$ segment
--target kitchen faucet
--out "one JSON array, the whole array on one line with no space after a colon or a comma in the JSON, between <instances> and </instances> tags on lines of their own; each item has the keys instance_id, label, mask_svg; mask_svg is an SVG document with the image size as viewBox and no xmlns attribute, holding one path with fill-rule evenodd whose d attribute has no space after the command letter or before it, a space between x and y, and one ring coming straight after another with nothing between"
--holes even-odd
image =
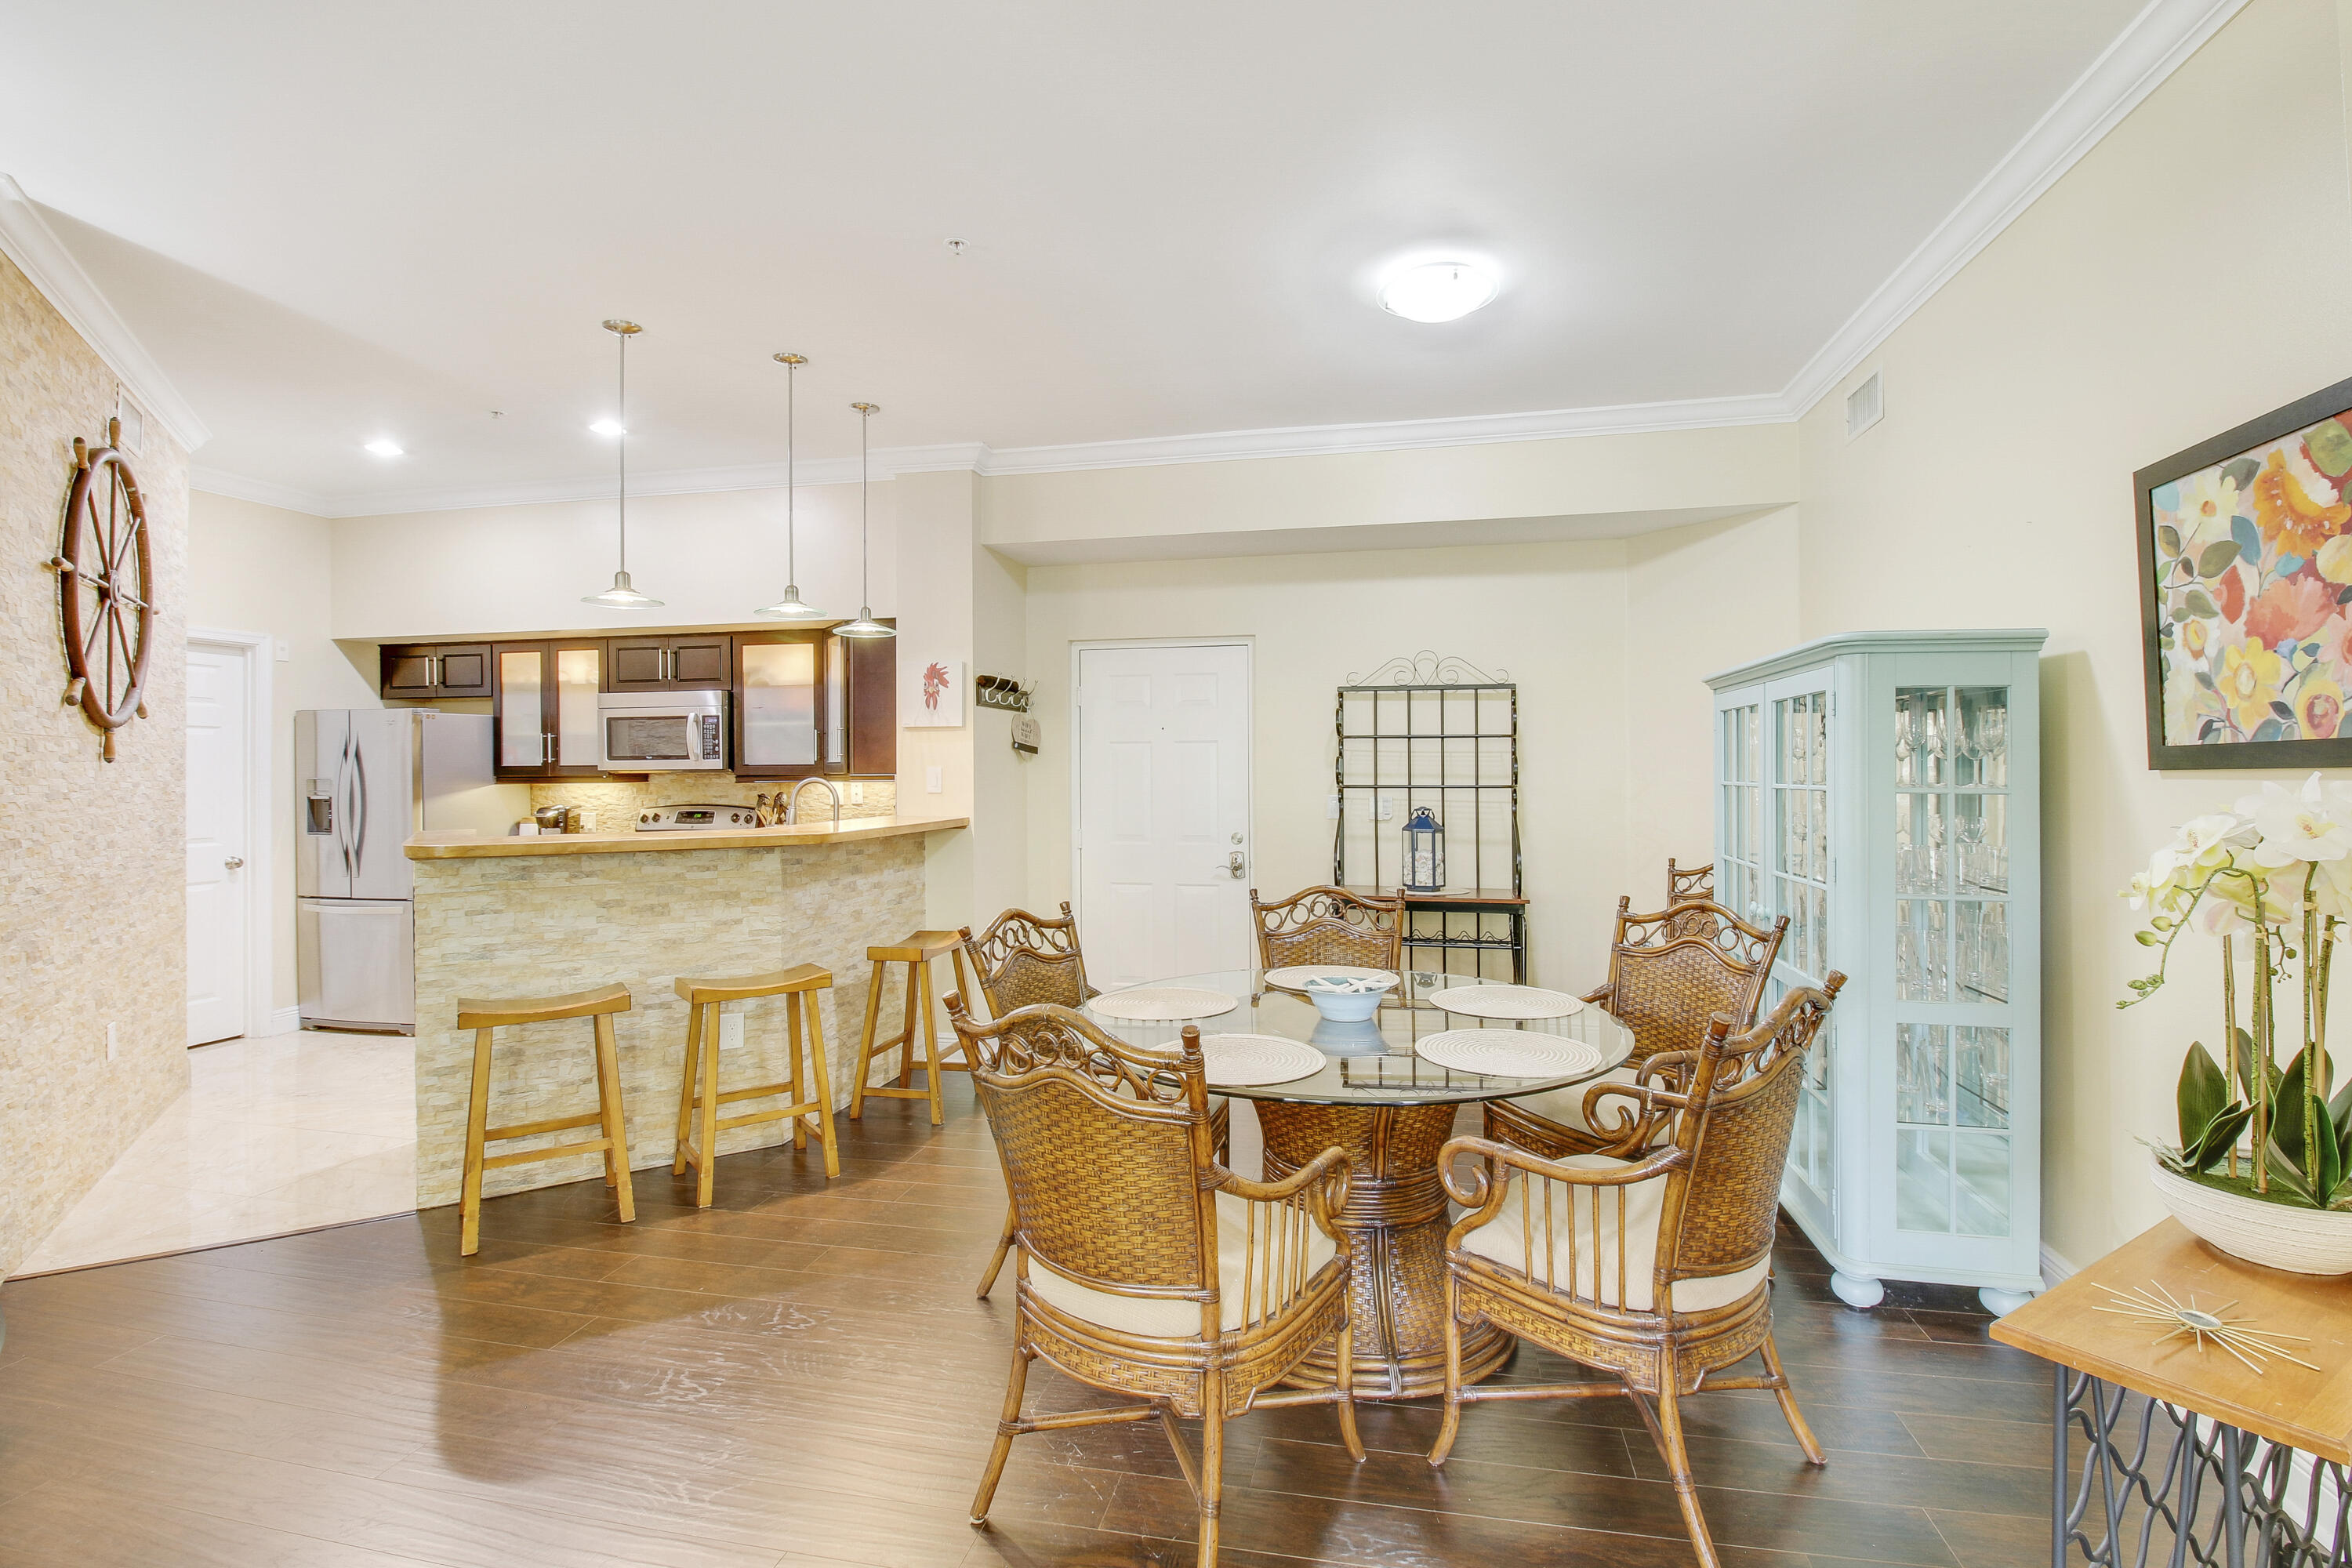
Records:
<instances>
[{"instance_id":1,"label":"kitchen faucet","mask_svg":"<svg viewBox=\"0 0 2352 1568\"><path fill-rule=\"evenodd\" d=\"M821 785L827 790L832 801L833 825L837 827L841 815L841 797L838 790L830 781L819 776L804 778L793 786L786 799L782 820L785 825L793 825L796 820L797 796L806 786L813 784Z\"/></svg>"}]
</instances>

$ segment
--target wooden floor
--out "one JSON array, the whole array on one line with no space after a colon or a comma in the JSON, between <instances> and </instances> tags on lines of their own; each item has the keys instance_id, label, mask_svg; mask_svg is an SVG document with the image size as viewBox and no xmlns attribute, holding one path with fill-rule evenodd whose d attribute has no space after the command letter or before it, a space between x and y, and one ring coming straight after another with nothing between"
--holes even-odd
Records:
<instances>
[{"instance_id":1,"label":"wooden floor","mask_svg":"<svg viewBox=\"0 0 2352 1568\"><path fill-rule=\"evenodd\" d=\"M11 1284L0 1295L0 1564L278 1565L865 1565L1190 1563L1192 1509L1174 1462L1149 1425L1022 1438L985 1533L964 1522L996 1416L1009 1341L1009 1284L989 1303L970 1293L1002 1216L1001 1176L967 1088L958 1083L947 1128L922 1126L919 1106L883 1103L844 1129L843 1177L828 1185L814 1157L770 1151L721 1163L718 1207L698 1214L665 1173L637 1174L637 1224L620 1226L600 1183L522 1194L487 1205L479 1257L457 1258L455 1210ZM1981 1316L1889 1307L1857 1314L1833 1300L1821 1260L1791 1235L1778 1257L1779 1343L1832 1464L1807 1468L1766 1394L1724 1393L1696 1400L1689 1417L1706 1508L1731 1568L1861 1563L1991 1568L2047 1563L2049 1373L2042 1363L1985 1340ZM1349 1464L1327 1409L1259 1413L1230 1428L1224 1562L1234 1564L1681 1565L1691 1561L1655 1453L1623 1401L1470 1409L1454 1458L1442 1474L1423 1460L1437 1420L1428 1405L1366 1409L1367 1462ZM1069 1407L1093 1397L1039 1363L1031 1398ZM1505 1376L1552 1378L1562 1369L1523 1349Z\"/></svg>"}]
</instances>

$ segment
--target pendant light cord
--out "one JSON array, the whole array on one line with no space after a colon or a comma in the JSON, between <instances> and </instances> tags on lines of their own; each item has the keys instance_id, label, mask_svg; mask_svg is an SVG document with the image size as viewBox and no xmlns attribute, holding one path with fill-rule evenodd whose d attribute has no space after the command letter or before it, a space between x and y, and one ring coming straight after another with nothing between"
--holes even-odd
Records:
<instances>
[{"instance_id":1,"label":"pendant light cord","mask_svg":"<svg viewBox=\"0 0 2352 1568\"><path fill-rule=\"evenodd\" d=\"M861 408L861 616L868 616L870 613L870 538L868 531L868 506L869 482L867 436L872 407Z\"/></svg>"},{"instance_id":2,"label":"pendant light cord","mask_svg":"<svg viewBox=\"0 0 2352 1568\"><path fill-rule=\"evenodd\" d=\"M796 555L796 472L794 441L794 391L797 365L787 362L787 461L788 585L797 587Z\"/></svg>"},{"instance_id":3,"label":"pendant light cord","mask_svg":"<svg viewBox=\"0 0 2352 1568\"><path fill-rule=\"evenodd\" d=\"M617 418L621 427L618 447L619 492L617 511L619 534L618 565L622 573L626 573L626 445L628 434L625 409L625 357L628 333L618 333L619 350Z\"/></svg>"}]
</instances>

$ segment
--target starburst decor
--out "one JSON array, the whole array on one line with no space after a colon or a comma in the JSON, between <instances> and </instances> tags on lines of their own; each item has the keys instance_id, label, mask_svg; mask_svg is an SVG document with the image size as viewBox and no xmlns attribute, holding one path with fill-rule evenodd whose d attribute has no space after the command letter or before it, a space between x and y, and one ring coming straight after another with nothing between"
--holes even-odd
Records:
<instances>
[{"instance_id":1,"label":"starburst decor","mask_svg":"<svg viewBox=\"0 0 2352 1568\"><path fill-rule=\"evenodd\" d=\"M2209 1339L2259 1375L2266 1370L2260 1363L2274 1356L2315 1372L2323 1370L2287 1351L2279 1342L2307 1342L2306 1337L2251 1328L2253 1318L2225 1318L2235 1300L2207 1309L2198 1306L2193 1292L2185 1305L2157 1281L2147 1290L2134 1290L2110 1296L2113 1305L2094 1310L2169 1329L2155 1342L2158 1345L2182 1335L2191 1336L2200 1352Z\"/></svg>"}]
</instances>

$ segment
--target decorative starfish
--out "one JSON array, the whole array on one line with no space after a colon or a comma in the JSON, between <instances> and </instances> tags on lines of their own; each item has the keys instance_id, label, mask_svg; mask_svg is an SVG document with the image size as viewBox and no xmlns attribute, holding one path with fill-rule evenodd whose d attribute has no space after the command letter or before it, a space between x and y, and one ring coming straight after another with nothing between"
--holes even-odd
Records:
<instances>
[{"instance_id":1,"label":"decorative starfish","mask_svg":"<svg viewBox=\"0 0 2352 1568\"><path fill-rule=\"evenodd\" d=\"M2157 1345L2184 1334L2192 1336L2200 1352L2209 1337L2259 1376L2265 1371L2260 1361L2273 1355L2315 1372L2324 1370L2292 1353L2276 1342L2307 1342L2306 1337L2247 1327L2255 1320L2249 1318L2228 1319L2221 1315L2238 1303L2234 1300L2210 1308L2200 1308L2192 1292L2186 1306L2158 1282L2151 1281L2152 1292L2137 1290L2110 1296L2114 1305L2092 1310L2124 1316L2149 1325L2169 1325L2169 1331L2156 1341Z\"/></svg>"}]
</instances>

